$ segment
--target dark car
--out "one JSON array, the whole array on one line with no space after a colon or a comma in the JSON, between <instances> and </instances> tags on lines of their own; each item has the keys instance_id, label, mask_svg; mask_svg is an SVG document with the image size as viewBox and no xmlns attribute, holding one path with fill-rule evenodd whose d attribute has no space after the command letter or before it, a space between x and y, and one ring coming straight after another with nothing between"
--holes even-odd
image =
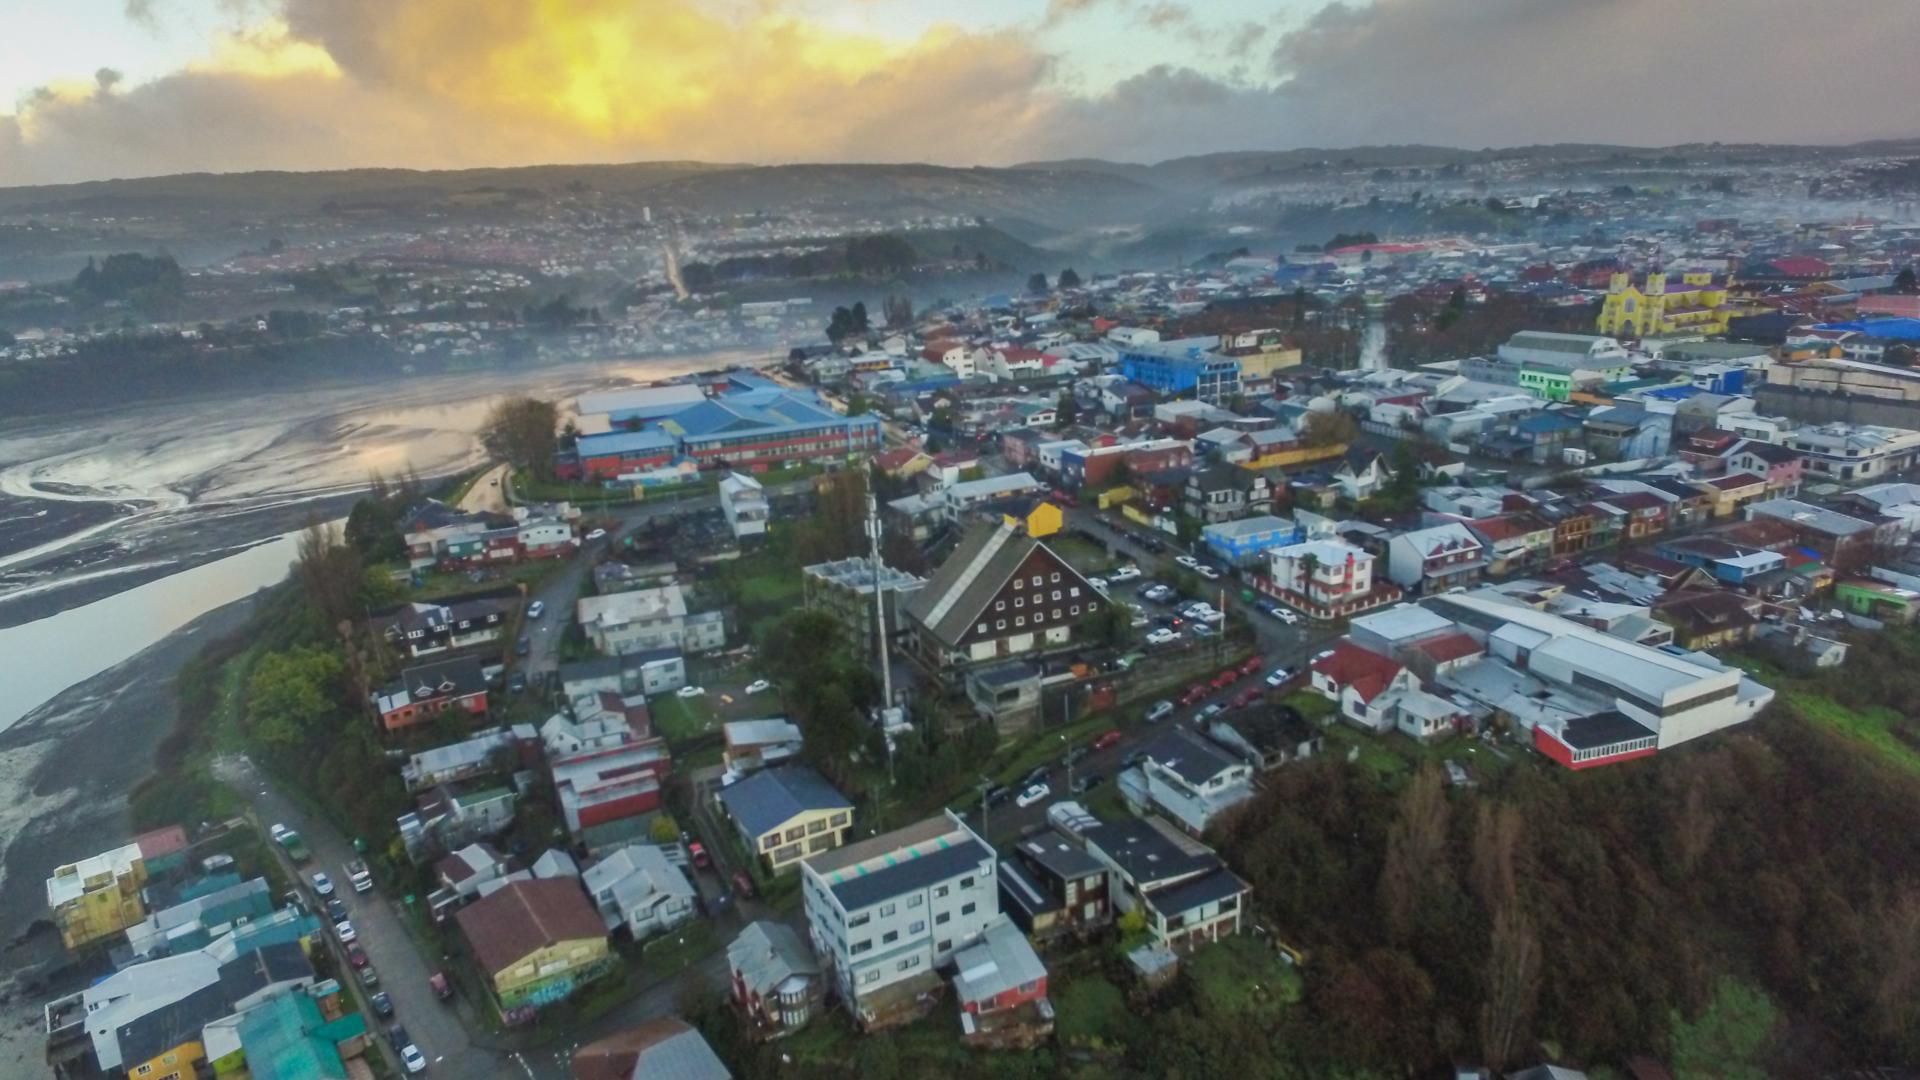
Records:
<instances>
[{"instance_id":1,"label":"dark car","mask_svg":"<svg viewBox=\"0 0 1920 1080\"><path fill-rule=\"evenodd\" d=\"M1090 747L1084 746L1077 746L1068 750L1063 758L1063 762L1068 765L1076 764L1092 752Z\"/></svg>"},{"instance_id":2,"label":"dark car","mask_svg":"<svg viewBox=\"0 0 1920 1080\"><path fill-rule=\"evenodd\" d=\"M1030 787L1046 779L1051 770L1050 766L1044 763L1036 766L1024 776L1019 786L1023 788Z\"/></svg>"},{"instance_id":3,"label":"dark car","mask_svg":"<svg viewBox=\"0 0 1920 1080\"><path fill-rule=\"evenodd\" d=\"M334 923L345 921L349 918L347 909L343 902L337 898L329 898L326 902L327 913Z\"/></svg>"},{"instance_id":4,"label":"dark car","mask_svg":"<svg viewBox=\"0 0 1920 1080\"><path fill-rule=\"evenodd\" d=\"M515 649L517 655L522 656L526 656L530 654L531 648L531 638L527 635L521 635L518 639Z\"/></svg>"},{"instance_id":5,"label":"dark car","mask_svg":"<svg viewBox=\"0 0 1920 1080\"><path fill-rule=\"evenodd\" d=\"M1011 799L1014 793L1013 788L1006 785L996 785L988 790L985 794L985 804L989 807L997 806Z\"/></svg>"},{"instance_id":6,"label":"dark car","mask_svg":"<svg viewBox=\"0 0 1920 1080\"><path fill-rule=\"evenodd\" d=\"M369 1003L379 1018L391 1018L394 1014L394 1007L389 994L385 991L380 991L370 996Z\"/></svg>"},{"instance_id":7,"label":"dark car","mask_svg":"<svg viewBox=\"0 0 1920 1080\"><path fill-rule=\"evenodd\" d=\"M752 878L745 870L737 870L732 874L731 879L739 895L743 898L750 899L756 896L756 892Z\"/></svg>"},{"instance_id":8,"label":"dark car","mask_svg":"<svg viewBox=\"0 0 1920 1080\"><path fill-rule=\"evenodd\" d=\"M1078 795L1083 794L1102 783L1105 778L1100 774L1095 772L1081 775L1076 777L1071 787L1072 794Z\"/></svg>"},{"instance_id":9,"label":"dark car","mask_svg":"<svg viewBox=\"0 0 1920 1080\"><path fill-rule=\"evenodd\" d=\"M507 687L510 693L518 694L524 692L527 686L527 677L524 672L516 671L508 678Z\"/></svg>"},{"instance_id":10,"label":"dark car","mask_svg":"<svg viewBox=\"0 0 1920 1080\"><path fill-rule=\"evenodd\" d=\"M389 1027L387 1032L390 1043L396 1053L412 1042L404 1026L399 1024L394 1024Z\"/></svg>"}]
</instances>

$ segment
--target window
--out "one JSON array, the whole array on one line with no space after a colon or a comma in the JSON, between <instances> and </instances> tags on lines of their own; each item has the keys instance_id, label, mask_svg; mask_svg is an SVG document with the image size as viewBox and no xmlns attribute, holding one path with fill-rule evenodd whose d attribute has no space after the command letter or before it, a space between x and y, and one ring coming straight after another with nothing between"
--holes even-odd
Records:
<instances>
[{"instance_id":1,"label":"window","mask_svg":"<svg viewBox=\"0 0 1920 1080\"><path fill-rule=\"evenodd\" d=\"M937 944L937 950L944 953L951 950L952 946L952 942L950 941L942 941Z\"/></svg>"},{"instance_id":2,"label":"window","mask_svg":"<svg viewBox=\"0 0 1920 1080\"><path fill-rule=\"evenodd\" d=\"M848 816L846 812L841 812L833 815L830 820L833 827L838 828L843 827L847 824Z\"/></svg>"},{"instance_id":3,"label":"window","mask_svg":"<svg viewBox=\"0 0 1920 1080\"><path fill-rule=\"evenodd\" d=\"M1024 616L1016 616L1014 623L1016 627L1023 627L1027 621Z\"/></svg>"},{"instance_id":4,"label":"window","mask_svg":"<svg viewBox=\"0 0 1920 1080\"><path fill-rule=\"evenodd\" d=\"M937 913L934 921L936 925L943 925L950 921L951 916L950 912Z\"/></svg>"},{"instance_id":5,"label":"window","mask_svg":"<svg viewBox=\"0 0 1920 1080\"><path fill-rule=\"evenodd\" d=\"M827 826L826 818L812 820L806 827L808 834L818 833L824 830Z\"/></svg>"},{"instance_id":6,"label":"window","mask_svg":"<svg viewBox=\"0 0 1920 1080\"><path fill-rule=\"evenodd\" d=\"M1059 572L1055 572L1051 574L1050 579L1052 583L1059 583L1061 579L1061 576Z\"/></svg>"},{"instance_id":7,"label":"window","mask_svg":"<svg viewBox=\"0 0 1920 1080\"><path fill-rule=\"evenodd\" d=\"M900 960L897 966L897 970L906 971L918 966L921 961L920 956L911 956Z\"/></svg>"},{"instance_id":8,"label":"window","mask_svg":"<svg viewBox=\"0 0 1920 1080\"><path fill-rule=\"evenodd\" d=\"M970 902L963 905L960 912L963 916L971 915L975 913L977 906L974 902Z\"/></svg>"},{"instance_id":9,"label":"window","mask_svg":"<svg viewBox=\"0 0 1920 1080\"><path fill-rule=\"evenodd\" d=\"M977 633L985 633L988 629L988 625L983 622L978 624L976 630Z\"/></svg>"},{"instance_id":10,"label":"window","mask_svg":"<svg viewBox=\"0 0 1920 1080\"><path fill-rule=\"evenodd\" d=\"M1024 607L1024 596L1015 596L1013 603L1016 609Z\"/></svg>"},{"instance_id":11,"label":"window","mask_svg":"<svg viewBox=\"0 0 1920 1080\"><path fill-rule=\"evenodd\" d=\"M850 955L859 955L870 950L872 946L871 938L853 943L849 950Z\"/></svg>"},{"instance_id":12,"label":"window","mask_svg":"<svg viewBox=\"0 0 1920 1080\"><path fill-rule=\"evenodd\" d=\"M935 898L941 898L947 896L949 892L949 886L945 885L935 887L934 894Z\"/></svg>"},{"instance_id":13,"label":"window","mask_svg":"<svg viewBox=\"0 0 1920 1080\"><path fill-rule=\"evenodd\" d=\"M1055 608L1052 613L1052 617L1055 621L1061 619L1062 615L1061 609Z\"/></svg>"},{"instance_id":14,"label":"window","mask_svg":"<svg viewBox=\"0 0 1920 1080\"><path fill-rule=\"evenodd\" d=\"M1080 615L1081 609L1079 605L1072 605L1069 609L1071 615L1076 616Z\"/></svg>"},{"instance_id":15,"label":"window","mask_svg":"<svg viewBox=\"0 0 1920 1080\"><path fill-rule=\"evenodd\" d=\"M1071 587L1069 590L1069 596L1076 598L1080 596L1080 589L1077 587Z\"/></svg>"},{"instance_id":16,"label":"window","mask_svg":"<svg viewBox=\"0 0 1920 1080\"><path fill-rule=\"evenodd\" d=\"M973 887L975 883L975 878L971 876L961 878L959 885L962 889L969 889Z\"/></svg>"},{"instance_id":17,"label":"window","mask_svg":"<svg viewBox=\"0 0 1920 1080\"><path fill-rule=\"evenodd\" d=\"M803 838L806 831L804 827L794 827L786 831L785 838L789 841L797 841Z\"/></svg>"},{"instance_id":18,"label":"window","mask_svg":"<svg viewBox=\"0 0 1920 1080\"><path fill-rule=\"evenodd\" d=\"M898 930L885 931L881 940L882 945L888 945L894 943L899 939L900 933Z\"/></svg>"},{"instance_id":19,"label":"window","mask_svg":"<svg viewBox=\"0 0 1920 1080\"><path fill-rule=\"evenodd\" d=\"M770 851L776 847L780 841L780 836L776 833L765 836L762 841L762 849Z\"/></svg>"},{"instance_id":20,"label":"window","mask_svg":"<svg viewBox=\"0 0 1920 1080\"><path fill-rule=\"evenodd\" d=\"M878 981L882 973L877 969L873 969L862 973L860 982L864 983L872 983Z\"/></svg>"},{"instance_id":21,"label":"window","mask_svg":"<svg viewBox=\"0 0 1920 1080\"><path fill-rule=\"evenodd\" d=\"M878 913L881 918L889 917L895 914L897 906L893 903L888 903L882 905L879 909Z\"/></svg>"},{"instance_id":22,"label":"window","mask_svg":"<svg viewBox=\"0 0 1920 1080\"><path fill-rule=\"evenodd\" d=\"M923 895L916 893L908 898L907 903L908 908L915 908L923 905L925 899Z\"/></svg>"},{"instance_id":23,"label":"window","mask_svg":"<svg viewBox=\"0 0 1920 1080\"><path fill-rule=\"evenodd\" d=\"M1006 627L1006 621L1004 619L996 621L996 630L1004 630Z\"/></svg>"},{"instance_id":24,"label":"window","mask_svg":"<svg viewBox=\"0 0 1920 1080\"><path fill-rule=\"evenodd\" d=\"M1035 575L1031 580L1031 585L1036 588L1040 587L1044 581L1040 575Z\"/></svg>"},{"instance_id":25,"label":"window","mask_svg":"<svg viewBox=\"0 0 1920 1080\"><path fill-rule=\"evenodd\" d=\"M924 933L928 924L923 920L916 920L910 924L908 932L917 935Z\"/></svg>"},{"instance_id":26,"label":"window","mask_svg":"<svg viewBox=\"0 0 1920 1080\"><path fill-rule=\"evenodd\" d=\"M995 606L995 611L1004 611L1006 606L1005 601L996 601Z\"/></svg>"},{"instance_id":27,"label":"window","mask_svg":"<svg viewBox=\"0 0 1920 1080\"><path fill-rule=\"evenodd\" d=\"M1096 612L1098 609L1098 603L1089 602L1086 606L1086 611L1090 614Z\"/></svg>"}]
</instances>

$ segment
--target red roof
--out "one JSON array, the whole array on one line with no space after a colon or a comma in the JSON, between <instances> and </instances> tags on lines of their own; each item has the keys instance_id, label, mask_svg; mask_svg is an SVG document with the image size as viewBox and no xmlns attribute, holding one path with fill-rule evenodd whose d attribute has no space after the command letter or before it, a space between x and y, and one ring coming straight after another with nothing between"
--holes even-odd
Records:
<instances>
[{"instance_id":1,"label":"red roof","mask_svg":"<svg viewBox=\"0 0 1920 1080\"><path fill-rule=\"evenodd\" d=\"M1313 673L1327 677L1338 688L1352 687L1363 701L1370 701L1384 690L1403 669L1398 662L1363 648L1343 639L1330 654L1314 661L1311 666Z\"/></svg>"},{"instance_id":2,"label":"red roof","mask_svg":"<svg viewBox=\"0 0 1920 1080\"><path fill-rule=\"evenodd\" d=\"M1438 663L1445 663L1471 656L1482 654L1485 650L1474 638L1464 632L1452 632L1417 643L1414 647L1420 652Z\"/></svg>"},{"instance_id":3,"label":"red roof","mask_svg":"<svg viewBox=\"0 0 1920 1080\"><path fill-rule=\"evenodd\" d=\"M1792 256L1771 261L1767 266L1781 275L1792 277L1820 277L1829 275L1832 271L1831 265L1823 260L1809 256Z\"/></svg>"},{"instance_id":4,"label":"red roof","mask_svg":"<svg viewBox=\"0 0 1920 1080\"><path fill-rule=\"evenodd\" d=\"M188 846L188 839L184 828L178 825L164 827L141 835L133 841L139 847L142 857L146 859L153 859L185 850Z\"/></svg>"}]
</instances>

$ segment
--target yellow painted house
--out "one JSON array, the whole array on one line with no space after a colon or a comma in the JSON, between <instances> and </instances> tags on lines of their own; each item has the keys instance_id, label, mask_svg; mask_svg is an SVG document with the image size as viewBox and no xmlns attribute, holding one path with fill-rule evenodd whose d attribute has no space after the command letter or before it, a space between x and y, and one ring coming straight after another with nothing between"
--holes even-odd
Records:
<instances>
[{"instance_id":1,"label":"yellow painted house","mask_svg":"<svg viewBox=\"0 0 1920 1080\"><path fill-rule=\"evenodd\" d=\"M128 845L56 868L46 883L48 907L69 951L117 935L147 917L141 890L149 878L146 863L138 843Z\"/></svg>"},{"instance_id":2,"label":"yellow painted house","mask_svg":"<svg viewBox=\"0 0 1920 1080\"><path fill-rule=\"evenodd\" d=\"M853 804L819 773L802 765L765 769L720 790L720 800L748 849L756 854L775 873L797 868L804 858L844 845L852 824Z\"/></svg>"},{"instance_id":3,"label":"yellow painted house","mask_svg":"<svg viewBox=\"0 0 1920 1080\"><path fill-rule=\"evenodd\" d=\"M200 1037L196 1035L150 1059L131 1066L126 1075L134 1080L193 1080L197 1072L196 1065L206 1057Z\"/></svg>"},{"instance_id":4,"label":"yellow painted house","mask_svg":"<svg viewBox=\"0 0 1920 1080\"><path fill-rule=\"evenodd\" d=\"M1064 526L1064 516L1062 510L1049 501L1042 499L1033 499L1020 506L1010 506L1002 516L1006 524L1025 531L1030 537L1039 538L1055 534Z\"/></svg>"},{"instance_id":5,"label":"yellow painted house","mask_svg":"<svg viewBox=\"0 0 1920 1080\"><path fill-rule=\"evenodd\" d=\"M1687 333L1724 334L1735 309L1729 304L1729 288L1725 281L1716 282L1711 272L1699 271L1681 273L1676 281L1664 272L1649 272L1639 284L1627 271L1613 274L1597 325L1601 335L1634 338Z\"/></svg>"},{"instance_id":6,"label":"yellow painted house","mask_svg":"<svg viewBox=\"0 0 1920 1080\"><path fill-rule=\"evenodd\" d=\"M549 1004L567 997L578 988L610 972L616 962L609 952L606 926L575 878L562 877L517 881L461 909L456 917L472 954L488 980L502 1009Z\"/></svg>"}]
</instances>

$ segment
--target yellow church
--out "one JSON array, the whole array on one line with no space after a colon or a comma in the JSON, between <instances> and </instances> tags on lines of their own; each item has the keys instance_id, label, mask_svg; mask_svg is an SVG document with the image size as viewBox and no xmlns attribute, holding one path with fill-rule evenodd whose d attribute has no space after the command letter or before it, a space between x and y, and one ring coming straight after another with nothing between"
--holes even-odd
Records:
<instances>
[{"instance_id":1,"label":"yellow church","mask_svg":"<svg viewBox=\"0 0 1920 1080\"><path fill-rule=\"evenodd\" d=\"M1680 273L1678 281L1670 281L1667 273L1650 271L1638 285L1630 273L1613 273L1597 326L1601 335L1630 338L1678 334L1724 334L1735 309L1728 303L1728 285L1725 280L1717 281L1709 271Z\"/></svg>"}]
</instances>

